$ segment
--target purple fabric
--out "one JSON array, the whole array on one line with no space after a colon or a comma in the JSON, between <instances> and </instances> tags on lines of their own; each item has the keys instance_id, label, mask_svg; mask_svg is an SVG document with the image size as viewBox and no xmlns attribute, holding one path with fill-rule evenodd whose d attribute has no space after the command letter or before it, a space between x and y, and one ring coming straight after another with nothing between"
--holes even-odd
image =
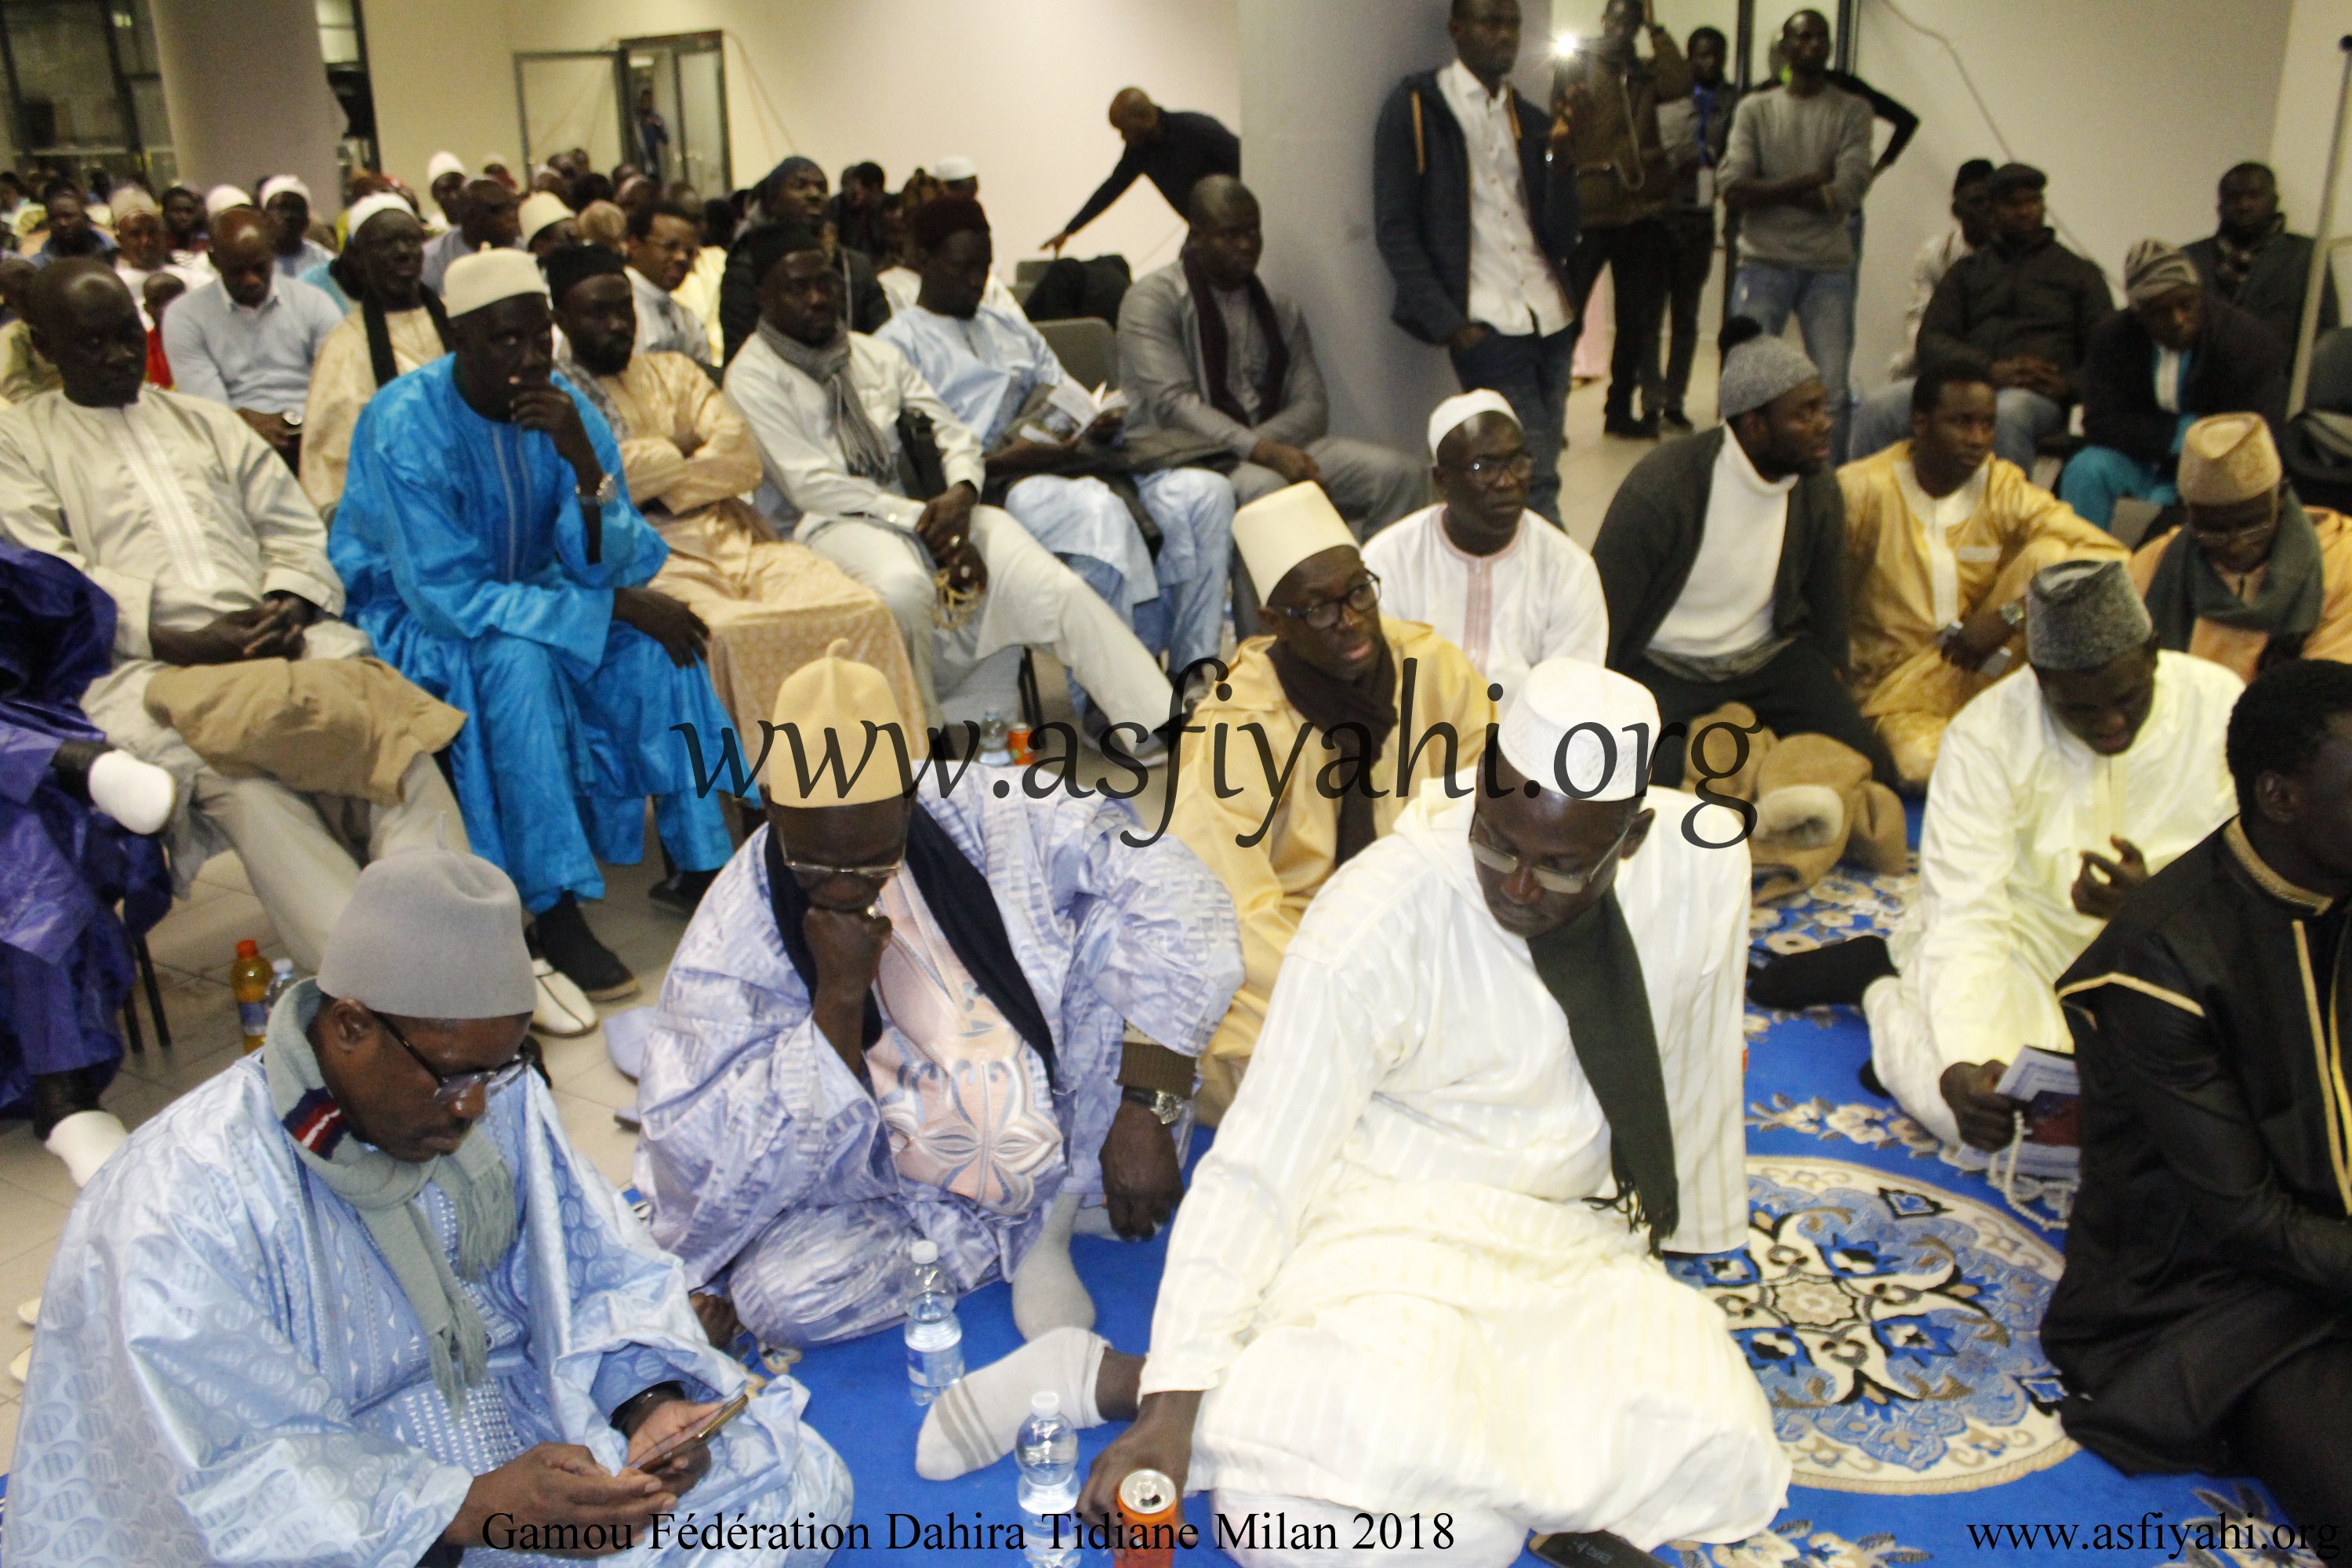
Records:
<instances>
[{"instance_id":1,"label":"purple fabric","mask_svg":"<svg viewBox=\"0 0 2352 1568\"><path fill-rule=\"evenodd\" d=\"M81 690L110 667L115 615L112 601L74 568L53 557L0 542L0 862L9 872L0 882L0 1116L23 1113L33 1075L90 1068L108 1079L123 1052L114 1019L133 982L132 936L152 927L170 907L170 881L161 847L152 837L131 833L59 787L48 767L60 742L104 739L77 706Z\"/></svg>"}]
</instances>

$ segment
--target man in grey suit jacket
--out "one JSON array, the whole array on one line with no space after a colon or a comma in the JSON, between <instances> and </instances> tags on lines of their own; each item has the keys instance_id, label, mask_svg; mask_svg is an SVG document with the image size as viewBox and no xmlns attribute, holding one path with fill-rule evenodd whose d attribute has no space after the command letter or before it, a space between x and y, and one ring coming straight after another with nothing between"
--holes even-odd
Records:
<instances>
[{"instance_id":1,"label":"man in grey suit jacket","mask_svg":"<svg viewBox=\"0 0 2352 1568\"><path fill-rule=\"evenodd\" d=\"M1295 301L1272 296L1255 276L1263 245L1258 202L1232 176L1210 175L1193 190L1189 235L1181 260L1139 279L1125 295L1118 320L1120 384L1130 401L1129 441L1156 433L1196 438L1204 456L1233 458L1232 481L1240 505L1296 482L1318 482L1361 539L1423 505L1428 466L1402 451L1328 434L1328 400L1303 316Z\"/></svg>"}]
</instances>

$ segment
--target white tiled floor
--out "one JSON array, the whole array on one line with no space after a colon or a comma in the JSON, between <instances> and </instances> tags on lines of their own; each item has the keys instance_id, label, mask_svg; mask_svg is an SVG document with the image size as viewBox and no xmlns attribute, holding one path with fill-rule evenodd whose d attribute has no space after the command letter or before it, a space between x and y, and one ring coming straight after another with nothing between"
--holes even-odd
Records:
<instances>
[{"instance_id":1,"label":"white tiled floor","mask_svg":"<svg viewBox=\"0 0 2352 1568\"><path fill-rule=\"evenodd\" d=\"M238 939L254 937L268 957L283 953L234 856L215 860L203 870L191 900L176 907L150 937L174 1044L166 1052L149 1036L143 1054L131 1056L103 1102L134 1129L180 1094L239 1058L239 1034L226 976ZM75 1194L62 1165L35 1141L26 1122L15 1121L0 1131L0 1367L28 1345L31 1332L16 1321L16 1304L37 1295ZM615 1123L613 1111L634 1102L634 1086L610 1066L601 1032L575 1040L545 1042L546 1059L565 1127L583 1152L614 1183L627 1184L635 1136ZM589 910L596 932L637 973L644 994L618 1007L636 1006L656 997L685 921L648 901L645 892L659 874L656 864L607 868L607 898ZM1570 447L1562 467L1564 516L1571 534L1589 543L1619 482L1650 446L1601 437L1601 388L1581 387L1570 402ZM18 1409L16 1385L0 1372L0 1474L11 1462ZM1712 397L1711 365L1703 371L1691 405L1696 415ZM1044 679L1050 704L1059 701L1060 680ZM1145 800L1137 808L1156 816L1157 802Z\"/></svg>"}]
</instances>

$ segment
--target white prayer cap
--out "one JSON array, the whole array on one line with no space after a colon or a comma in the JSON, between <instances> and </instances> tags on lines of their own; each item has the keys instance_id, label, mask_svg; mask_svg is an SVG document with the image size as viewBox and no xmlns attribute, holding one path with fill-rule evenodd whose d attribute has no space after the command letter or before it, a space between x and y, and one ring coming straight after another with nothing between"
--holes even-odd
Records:
<instances>
[{"instance_id":1,"label":"white prayer cap","mask_svg":"<svg viewBox=\"0 0 2352 1568\"><path fill-rule=\"evenodd\" d=\"M463 256L451 264L445 274L443 300L446 315L454 319L509 298L533 293L544 299L549 291L536 259L525 250L499 247Z\"/></svg>"},{"instance_id":2,"label":"white prayer cap","mask_svg":"<svg viewBox=\"0 0 2352 1568\"><path fill-rule=\"evenodd\" d=\"M355 239L366 223L373 217L386 212L395 212L415 219L416 215L406 200L393 192L377 192L362 197L349 208L346 215L346 234Z\"/></svg>"},{"instance_id":3,"label":"white prayer cap","mask_svg":"<svg viewBox=\"0 0 2352 1568\"><path fill-rule=\"evenodd\" d=\"M329 996L357 1001L373 1011L413 1018L468 1019L513 1016L533 1012L537 991L523 933L523 908L513 883L500 868L468 853L433 844L385 855L362 871L327 940L317 977L319 989Z\"/></svg>"},{"instance_id":4,"label":"white prayer cap","mask_svg":"<svg viewBox=\"0 0 2352 1568\"><path fill-rule=\"evenodd\" d=\"M1520 775L1556 794L1605 801L1637 799L1646 788L1646 770L1657 743L1661 721L1655 699L1644 686L1626 676L1580 659L1559 658L1542 661L1527 673L1501 716L1497 739L1505 755Z\"/></svg>"},{"instance_id":5,"label":"white prayer cap","mask_svg":"<svg viewBox=\"0 0 2352 1568\"><path fill-rule=\"evenodd\" d=\"M265 206L276 195L289 193L298 195L307 203L311 200L311 193L306 183L298 176L290 174L278 174L270 177L261 184L257 199L257 204Z\"/></svg>"},{"instance_id":6,"label":"white prayer cap","mask_svg":"<svg viewBox=\"0 0 2352 1568\"><path fill-rule=\"evenodd\" d=\"M787 806L834 806L898 799L906 795L908 782L898 766L900 746L890 739L889 727L897 724L900 738L906 737L904 720L887 679L875 668L849 658L847 639L835 638L823 657L803 666L781 684L772 719L779 733L770 751L763 785L770 800ZM842 772L823 763L829 747L837 749ZM803 789L799 759L804 758L813 776ZM795 731L802 746L797 758L791 745ZM866 723L877 726L869 744Z\"/></svg>"},{"instance_id":7,"label":"white prayer cap","mask_svg":"<svg viewBox=\"0 0 2352 1568\"><path fill-rule=\"evenodd\" d=\"M518 210L519 233L521 242L526 246L547 226L575 216L572 208L560 198L549 192L534 192L521 203Z\"/></svg>"},{"instance_id":8,"label":"white prayer cap","mask_svg":"<svg viewBox=\"0 0 2352 1568\"><path fill-rule=\"evenodd\" d=\"M1445 398L1433 413L1427 426L1428 445L1433 459L1436 458L1439 446L1447 435L1481 415L1490 413L1498 414L1518 424L1517 416L1502 394L1491 389L1480 389Z\"/></svg>"},{"instance_id":9,"label":"white prayer cap","mask_svg":"<svg viewBox=\"0 0 2352 1568\"><path fill-rule=\"evenodd\" d=\"M427 173L427 186L436 184L444 176L452 174L465 175L467 172L461 159L452 153L442 151L434 153L428 163Z\"/></svg>"},{"instance_id":10,"label":"white prayer cap","mask_svg":"<svg viewBox=\"0 0 2352 1568\"><path fill-rule=\"evenodd\" d=\"M135 214L160 214L160 209L154 198L144 188L125 184L110 192L107 205L116 224Z\"/></svg>"},{"instance_id":11,"label":"white prayer cap","mask_svg":"<svg viewBox=\"0 0 2352 1568\"><path fill-rule=\"evenodd\" d=\"M254 205L252 199L241 188L229 184L220 184L211 188L205 195L205 206L207 218L215 217L231 208Z\"/></svg>"},{"instance_id":12,"label":"white prayer cap","mask_svg":"<svg viewBox=\"0 0 2352 1568\"><path fill-rule=\"evenodd\" d=\"M931 174L943 183L978 178L978 171L973 159L963 155L951 155L937 161L929 170Z\"/></svg>"},{"instance_id":13,"label":"white prayer cap","mask_svg":"<svg viewBox=\"0 0 2352 1568\"><path fill-rule=\"evenodd\" d=\"M1337 546L1357 547L1357 540L1321 488L1313 482L1301 482L1268 495L1240 509L1234 515L1233 539L1262 599L1270 599L1283 577L1304 560Z\"/></svg>"}]
</instances>

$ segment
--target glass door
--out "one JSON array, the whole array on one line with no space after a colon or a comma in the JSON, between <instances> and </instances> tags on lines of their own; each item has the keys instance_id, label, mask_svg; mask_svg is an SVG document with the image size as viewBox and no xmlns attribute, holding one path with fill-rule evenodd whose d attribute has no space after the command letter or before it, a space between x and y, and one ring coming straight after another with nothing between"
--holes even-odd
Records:
<instances>
[{"instance_id":1,"label":"glass door","mask_svg":"<svg viewBox=\"0 0 2352 1568\"><path fill-rule=\"evenodd\" d=\"M555 153L574 149L585 150L591 168L608 171L623 160L625 134L620 107L627 73L625 50L517 52L514 59L522 141L520 166L511 171L527 185L530 170Z\"/></svg>"},{"instance_id":2,"label":"glass door","mask_svg":"<svg viewBox=\"0 0 2352 1568\"><path fill-rule=\"evenodd\" d=\"M729 142L722 35L716 32L627 39L619 46L625 61L624 96L628 108L626 131L631 159L667 187L683 181L705 197L722 196L733 187Z\"/></svg>"}]
</instances>

